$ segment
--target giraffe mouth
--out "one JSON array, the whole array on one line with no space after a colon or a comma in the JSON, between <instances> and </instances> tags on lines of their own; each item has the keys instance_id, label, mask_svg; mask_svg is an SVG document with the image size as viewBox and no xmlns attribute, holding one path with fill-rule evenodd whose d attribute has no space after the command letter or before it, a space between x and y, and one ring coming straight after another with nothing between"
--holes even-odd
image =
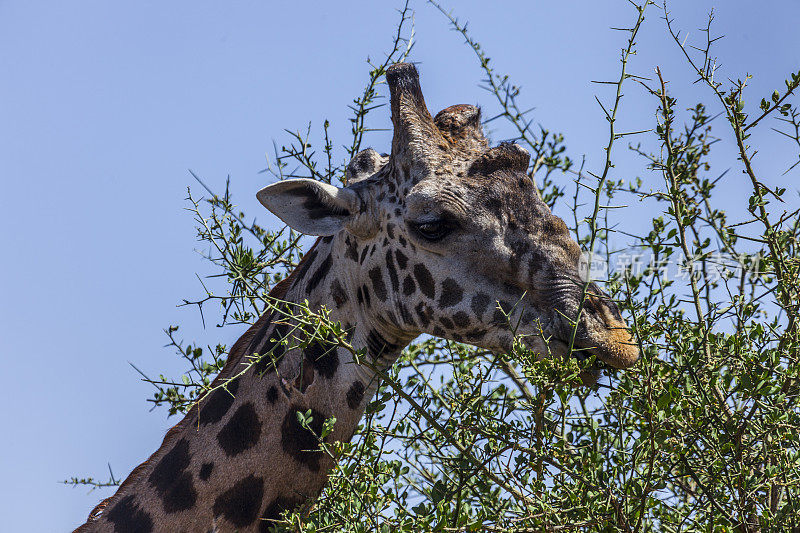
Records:
<instances>
[{"instance_id":1,"label":"giraffe mouth","mask_svg":"<svg viewBox=\"0 0 800 533\"><path fill-rule=\"evenodd\" d=\"M554 335L561 344L562 357L570 356L582 362L594 355L595 360L591 368L602 369L625 369L635 364L639 357L639 346L615 304L599 287L593 285L577 326L566 317L573 316L579 307L578 303L583 296L577 292L574 280L569 279L553 285L552 294L546 295L557 302L566 302L565 307L557 311L553 329ZM576 326L578 331L573 331Z\"/></svg>"},{"instance_id":2,"label":"giraffe mouth","mask_svg":"<svg viewBox=\"0 0 800 533\"><path fill-rule=\"evenodd\" d=\"M570 341L557 338L553 338L550 343L555 343L556 347L555 352L563 357L569 357L576 360L583 365L593 357L594 359L591 364L586 370L589 371L600 371L611 367L605 361L597 349L597 347L591 346L583 346L576 340L570 352Z\"/></svg>"},{"instance_id":3,"label":"giraffe mouth","mask_svg":"<svg viewBox=\"0 0 800 533\"><path fill-rule=\"evenodd\" d=\"M571 357L582 363L593 357L591 368L596 370L613 369L625 369L635 364L639 357L639 348L626 324L620 320L605 316L603 321L599 324L588 323L582 320L578 326L577 332L573 332L572 326L565 324L552 336L558 346L558 353L563 357Z\"/></svg>"},{"instance_id":4,"label":"giraffe mouth","mask_svg":"<svg viewBox=\"0 0 800 533\"><path fill-rule=\"evenodd\" d=\"M568 357L577 360L582 369L573 385L584 386L591 386L595 384L602 375L602 371L609 368L609 365L602 360L595 351L589 348L582 348L577 345L577 341L570 352L570 342L554 336L548 340L547 347L551 357L566 359ZM594 359L587 366L586 362L593 358Z\"/></svg>"}]
</instances>

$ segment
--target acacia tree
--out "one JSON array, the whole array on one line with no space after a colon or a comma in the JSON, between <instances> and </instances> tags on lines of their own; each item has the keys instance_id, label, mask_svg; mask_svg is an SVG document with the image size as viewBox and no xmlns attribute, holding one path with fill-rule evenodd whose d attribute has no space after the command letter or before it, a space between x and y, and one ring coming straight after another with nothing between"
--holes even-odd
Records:
<instances>
[{"instance_id":1,"label":"acacia tree","mask_svg":"<svg viewBox=\"0 0 800 533\"><path fill-rule=\"evenodd\" d=\"M431 1L474 52L485 76L483 82L493 100L486 115L503 122L532 154L529 174L546 203L567 216L578 243L608 270L603 280L632 326L643 358L627 372L607 371L609 383L576 388L579 373L594 361L541 359L517 343L510 354L493 354L455 342L425 337L408 347L383 381L351 443L323 442L335 420L328 420L319 435L321 448L338 461L319 500L286 515L278 531L784 531L800 529L800 339L798 325L800 281L798 191L785 187L800 161L800 112L795 101L800 72L791 74L784 87L752 105L746 98L748 78L720 81L715 75L713 16L709 16L703 42L685 43L666 5L643 0L632 4L618 71L610 82L611 99L597 99L608 126L603 165L591 170L567 155L564 137L538 124L523 105L519 88L492 67L489 56L455 16ZM301 236L286 228L272 229L247 223L228 192L216 194L190 200L199 239L209 246L208 259L219 272L200 297L186 300L225 327L240 328L279 304L268 297L270 287L294 268L303 254ZM412 57L413 27L406 3L384 62L369 63L364 91L352 101L352 136L344 142L347 154L339 164L326 121L322 129L324 145L316 152L309 140L311 132L295 133L276 153L269 171L276 180L297 177L346 183L345 166L370 136L367 118L379 101L383 76L388 65ZM189 367L179 379L144 377L157 388L150 401L174 414L185 413L206 390L226 360L227 346L203 347L177 339L178 326L166 329L172 346ZM684 102L660 71L646 78L628 67L646 16L659 22L651 31L666 31L685 58L685 66L706 89L703 102ZM753 158L752 133L768 126L791 142L786 174L767 185ZM644 132L618 131L623 89L643 91L652 98L653 119ZM344 345L347 339L325 313L298 306L291 311L308 327L309 339L333 335ZM730 143L739 157L728 166L742 172L712 171L710 153L717 143ZM617 206L634 201L646 204L652 216L648 228L626 222ZM620 153L634 155L641 164L640 178L625 181L613 170ZM722 201L717 191L723 184L748 190L739 199ZM629 242L626 250L612 248L612 236ZM105 485L90 479L72 479L73 484Z\"/></svg>"}]
</instances>

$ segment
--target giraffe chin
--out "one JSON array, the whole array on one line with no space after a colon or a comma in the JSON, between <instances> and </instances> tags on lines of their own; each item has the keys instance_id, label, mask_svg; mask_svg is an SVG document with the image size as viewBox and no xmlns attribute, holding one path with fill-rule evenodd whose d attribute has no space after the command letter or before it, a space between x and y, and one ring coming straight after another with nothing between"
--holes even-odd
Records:
<instances>
[{"instance_id":1,"label":"giraffe chin","mask_svg":"<svg viewBox=\"0 0 800 533\"><path fill-rule=\"evenodd\" d=\"M599 356L594 350L580 347L576 345L570 354L569 343L559 340L554 341L558 347L557 353L562 357L571 357L577 360L579 363L588 360L591 356L595 356L594 360L591 365L578 374L578 380L571 382L576 386L592 386L598 381L602 374L602 370L609 366Z\"/></svg>"},{"instance_id":2,"label":"giraffe chin","mask_svg":"<svg viewBox=\"0 0 800 533\"><path fill-rule=\"evenodd\" d=\"M580 382L573 383L578 386L585 386L590 387L594 385L600 378L602 373L601 368L597 367L593 367L588 370L581 372L578 376Z\"/></svg>"}]
</instances>

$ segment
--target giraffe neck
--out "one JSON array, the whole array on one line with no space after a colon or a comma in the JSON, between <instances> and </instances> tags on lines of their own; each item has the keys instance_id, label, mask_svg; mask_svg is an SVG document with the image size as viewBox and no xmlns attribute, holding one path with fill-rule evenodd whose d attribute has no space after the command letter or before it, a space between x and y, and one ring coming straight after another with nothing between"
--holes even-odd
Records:
<instances>
[{"instance_id":1,"label":"giraffe neck","mask_svg":"<svg viewBox=\"0 0 800 533\"><path fill-rule=\"evenodd\" d=\"M204 398L167 434L161 447L122 484L117 493L96 509L83 531L155 531L180 529L208 531L213 525L222 531L267 531L282 512L318 495L323 488L335 459L320 449L319 439L325 419L336 418L332 432L324 441L349 441L356 429L366 404L377 389L378 382L372 369L355 363L350 352L323 342L314 342L301 349L290 338L299 330L291 320L271 320L267 313L232 347L228 363L213 385L218 388ZM330 238L318 240L292 275L282 283L288 289L277 297L289 302L308 301L312 311L323 306L331 310L331 317L351 332L353 347L364 348L377 365L388 369L411 338L392 328L386 321L365 315L354 284L346 272L337 272L333 265L341 263ZM312 414L305 427L299 422L297 413ZM253 364L250 354L269 354Z\"/></svg>"}]
</instances>

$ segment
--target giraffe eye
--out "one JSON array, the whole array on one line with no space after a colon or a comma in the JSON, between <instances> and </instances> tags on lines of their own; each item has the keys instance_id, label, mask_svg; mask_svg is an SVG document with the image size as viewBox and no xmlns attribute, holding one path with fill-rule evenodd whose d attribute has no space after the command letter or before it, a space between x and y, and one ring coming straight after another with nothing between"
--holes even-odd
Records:
<instances>
[{"instance_id":1,"label":"giraffe eye","mask_svg":"<svg viewBox=\"0 0 800 533\"><path fill-rule=\"evenodd\" d=\"M439 241L452 231L454 224L442 219L428 221L415 223L411 223L412 230L421 237L429 241Z\"/></svg>"}]
</instances>

